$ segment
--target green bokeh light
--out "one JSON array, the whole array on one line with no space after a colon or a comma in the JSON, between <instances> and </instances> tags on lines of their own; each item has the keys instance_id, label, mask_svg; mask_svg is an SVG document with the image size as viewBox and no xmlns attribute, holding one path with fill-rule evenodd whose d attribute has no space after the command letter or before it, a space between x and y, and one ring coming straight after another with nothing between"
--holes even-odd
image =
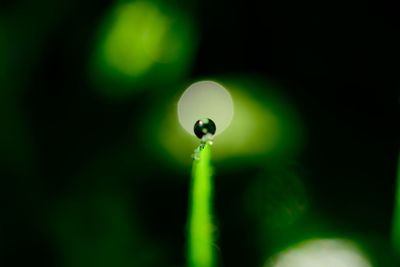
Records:
<instances>
[{"instance_id":1,"label":"green bokeh light","mask_svg":"<svg viewBox=\"0 0 400 267\"><path fill-rule=\"evenodd\" d=\"M117 16L112 29L109 34L105 39L104 46L104 58L117 70L124 74L131 76L138 76L144 73L151 65L155 61L161 56L161 41L165 36L169 22L167 17L162 14L159 9L145 2L137 2L121 6L116 10ZM136 33L131 32L134 28Z\"/></svg>"},{"instance_id":2,"label":"green bokeh light","mask_svg":"<svg viewBox=\"0 0 400 267\"><path fill-rule=\"evenodd\" d=\"M100 32L96 50L90 66L93 79L101 91L108 95L116 96L120 95L124 96L147 86L159 86L175 80L183 75L188 70L194 43L194 29L190 19L180 12L158 2L150 0L146 1L131 1L122 3L116 6L107 18Z\"/></svg>"}]
</instances>

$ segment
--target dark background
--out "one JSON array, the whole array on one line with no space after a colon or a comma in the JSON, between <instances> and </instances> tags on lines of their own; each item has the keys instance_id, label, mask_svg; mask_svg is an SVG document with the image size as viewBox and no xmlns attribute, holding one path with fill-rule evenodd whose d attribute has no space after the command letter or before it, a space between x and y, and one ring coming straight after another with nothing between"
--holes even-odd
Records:
<instances>
[{"instance_id":1,"label":"dark background","mask_svg":"<svg viewBox=\"0 0 400 267\"><path fill-rule=\"evenodd\" d=\"M2 1L0 5L0 25L7 38L2 39L4 51L0 58L1 166L0 200L2 204L0 230L1 266L21 266L26 263L43 266L68 265L69 247L62 241L75 234L76 240L91 240L87 246L91 246L101 239L104 229L123 228L100 216L113 216L114 205L124 205L131 213L136 229L133 254L144 262L141 266L184 266L185 226L189 181L184 178L189 175L189 169L178 172L155 159L142 139L137 130L144 126L145 114L152 112L152 96L144 91L128 99L114 100L95 94L86 77L86 64L94 29L113 2L84 1ZM330 228L341 234L353 233L363 240L378 264L390 258L390 237L399 141L399 41L395 7L389 0L370 3L347 1L213 1L207 0L189 4L184 1L173 1L169 3L191 13L199 28L198 46L188 80L234 73L256 74L280 84L299 108L307 129L306 144L298 157L290 160L306 175L313 201L313 208ZM271 247L259 248L256 220L244 211L240 201L260 168L244 165L239 171L222 171L216 182L216 217L220 227L218 241L222 266L261 266L267 256L275 250ZM77 215L61 215L68 226L71 217L78 218L72 229L54 222L62 209L76 211ZM126 263L89 262L86 266L140 266ZM92 211L99 201L111 209L110 213ZM84 241L75 241L84 247Z\"/></svg>"}]
</instances>

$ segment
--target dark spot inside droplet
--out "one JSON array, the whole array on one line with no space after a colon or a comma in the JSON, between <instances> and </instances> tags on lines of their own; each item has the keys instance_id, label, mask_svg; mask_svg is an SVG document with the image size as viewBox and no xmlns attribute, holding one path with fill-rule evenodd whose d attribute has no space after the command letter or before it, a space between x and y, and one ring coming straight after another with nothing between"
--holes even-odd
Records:
<instances>
[{"instance_id":1,"label":"dark spot inside droplet","mask_svg":"<svg viewBox=\"0 0 400 267\"><path fill-rule=\"evenodd\" d=\"M216 126L214 122L210 119L206 118L204 118L197 121L196 122L194 126L194 132L197 137L201 139L204 135L209 134L207 133L214 135L216 131Z\"/></svg>"}]
</instances>

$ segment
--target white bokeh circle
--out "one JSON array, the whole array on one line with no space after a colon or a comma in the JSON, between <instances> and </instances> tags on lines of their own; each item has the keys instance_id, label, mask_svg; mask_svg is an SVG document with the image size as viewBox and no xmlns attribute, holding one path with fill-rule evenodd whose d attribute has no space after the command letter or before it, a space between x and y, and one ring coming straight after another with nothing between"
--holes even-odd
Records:
<instances>
[{"instance_id":1,"label":"white bokeh circle","mask_svg":"<svg viewBox=\"0 0 400 267\"><path fill-rule=\"evenodd\" d=\"M342 267L372 267L372 265L355 244L347 240L335 239L318 239L316 240L310 240L300 244L280 254L272 261L266 264L266 267Z\"/></svg>"},{"instance_id":2,"label":"white bokeh circle","mask_svg":"<svg viewBox=\"0 0 400 267\"><path fill-rule=\"evenodd\" d=\"M212 81L199 81L189 86L183 93L178 102L178 119L182 127L190 134L195 135L193 129L195 122L200 119L204 118L208 118L214 121L216 125L216 131L215 135L222 133L230 124L232 120L234 111L232 98L228 91L221 85Z\"/></svg>"}]
</instances>

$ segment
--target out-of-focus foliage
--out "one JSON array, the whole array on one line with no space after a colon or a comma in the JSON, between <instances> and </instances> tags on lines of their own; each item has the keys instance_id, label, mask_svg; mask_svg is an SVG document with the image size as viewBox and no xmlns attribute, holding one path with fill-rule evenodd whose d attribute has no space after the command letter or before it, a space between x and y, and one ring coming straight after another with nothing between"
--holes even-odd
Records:
<instances>
[{"instance_id":1,"label":"out-of-focus foliage","mask_svg":"<svg viewBox=\"0 0 400 267\"><path fill-rule=\"evenodd\" d=\"M90 66L91 79L95 82L100 92L108 96L119 97L124 97L150 86L154 90L164 90L163 88L176 81L189 71L194 50L196 37L193 22L187 15L159 1L145 0L118 2L105 18L102 26L99 31L99 36L94 45L94 51Z\"/></svg>"}]
</instances>

